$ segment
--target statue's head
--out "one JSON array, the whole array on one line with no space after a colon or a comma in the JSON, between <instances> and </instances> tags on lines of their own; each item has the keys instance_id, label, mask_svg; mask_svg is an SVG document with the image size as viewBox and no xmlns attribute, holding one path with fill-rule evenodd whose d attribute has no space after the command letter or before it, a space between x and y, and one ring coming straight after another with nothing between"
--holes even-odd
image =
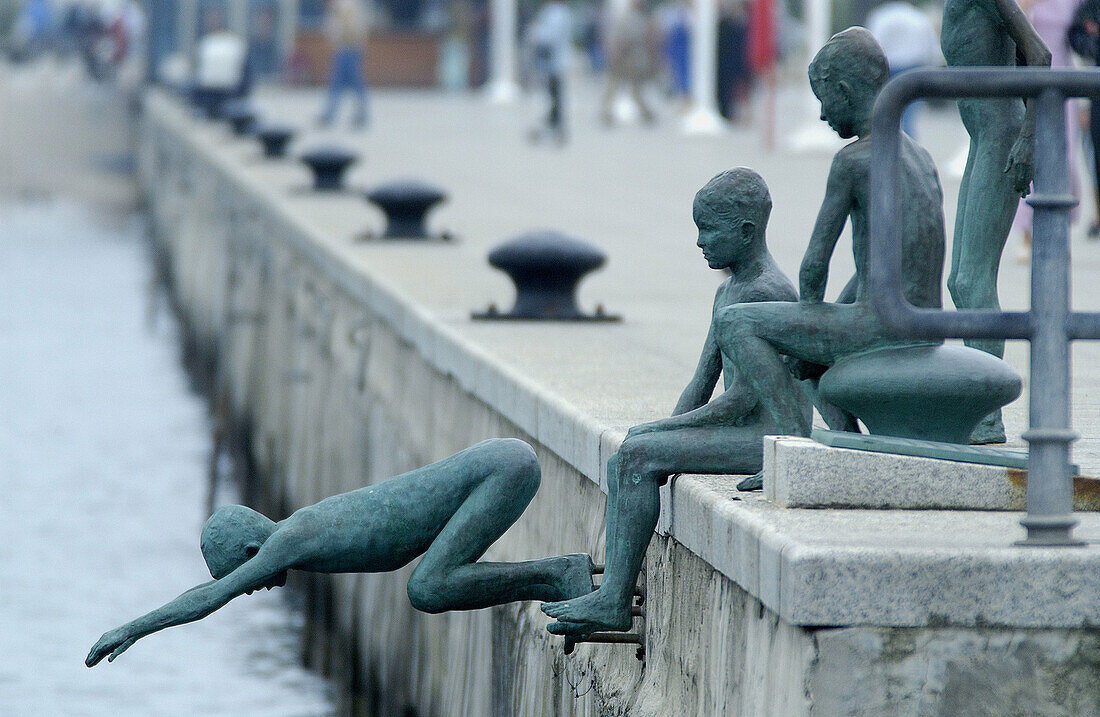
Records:
<instances>
[{"instance_id":1,"label":"statue's head","mask_svg":"<svg viewBox=\"0 0 1100 717\"><path fill-rule=\"evenodd\" d=\"M249 508L239 505L227 505L216 510L206 522L202 530L200 540L201 551L213 578L222 579L255 555L276 529L276 524L265 516Z\"/></svg>"},{"instance_id":2,"label":"statue's head","mask_svg":"<svg viewBox=\"0 0 1100 717\"><path fill-rule=\"evenodd\" d=\"M758 173L748 167L739 167L718 174L696 193L693 206L693 217L699 232L697 242L711 268L722 269L735 265L754 252L765 250L764 236L773 203L767 185Z\"/></svg>"},{"instance_id":3,"label":"statue's head","mask_svg":"<svg viewBox=\"0 0 1100 717\"><path fill-rule=\"evenodd\" d=\"M868 131L873 104L878 93L889 78L889 67L883 51L871 33L863 27L851 27L833 36L818 52L809 66L809 77L812 90L821 103L821 118L844 139L864 134Z\"/></svg>"}]
</instances>

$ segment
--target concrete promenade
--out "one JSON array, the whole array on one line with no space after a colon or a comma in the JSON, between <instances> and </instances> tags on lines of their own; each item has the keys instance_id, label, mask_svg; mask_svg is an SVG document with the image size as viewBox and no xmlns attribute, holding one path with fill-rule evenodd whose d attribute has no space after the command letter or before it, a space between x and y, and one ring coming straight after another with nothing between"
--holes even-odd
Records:
<instances>
[{"instance_id":1,"label":"concrete promenade","mask_svg":"<svg viewBox=\"0 0 1100 717\"><path fill-rule=\"evenodd\" d=\"M534 443L543 468L543 487L525 516L489 552L492 559L513 560L581 549L602 556L604 465L630 424L667 414L692 370L705 333L716 276L698 256L690 216L691 195L714 173L734 165L754 165L773 186L771 245L782 266L794 275L823 191L830 155L766 154L752 132L687 141L671 126L606 131L580 117L565 150L525 144L529 110L492 108L476 97L380 93L374 97L374 127L364 134L306 132L292 151L330 141L360 148L365 160L350 173L348 193L319 195L308 190L309 175L295 160L262 160L254 140L232 137L226 126L194 119L173 101L152 92L146 99L140 163L144 191L197 347L211 356L267 482L266 505L285 510L407 470L493 435L515 435ZM425 713L564 714L914 714L1100 713L1094 677L1100 618L1100 548L1018 550L1018 512L787 509L734 491L735 477L682 476L666 495L662 520L646 560L646 667L621 647L586 646L566 661L534 605L430 617L411 612L404 594L405 572L323 580L328 612L315 617L341 635L328 654L336 661L358 655L358 688L390 709L408 704ZM471 322L468 312L511 302L510 282L484 261L489 248L521 231L548 226L583 236L609 252L609 267L585 284L581 303L625 315L619 325L553 325ZM453 193L432 224L460 235L456 244L357 241L382 221L356 191L404 176L437 182ZM319 102L317 93L263 91L257 101L265 118L310 127ZM925 128L941 166L954 157L964 138L956 121L931 116ZM1075 428L1090 437L1088 394L1096 349L1078 348ZM1002 282L1006 306L1026 305L1026 270L1008 260ZM1097 249L1076 238L1078 305L1090 306L1089 258ZM1078 537L1100 542L1100 516L1082 513ZM844 240L836 260L837 286L851 274ZM1022 400L1007 415L1014 439L1024 426ZM788 125L803 106L794 93L783 95ZM1070 696L1051 702L1046 685L1057 676ZM1016 346L1008 359L1024 370L1027 346ZM1088 439L1075 456L1088 474ZM953 202L958 180L947 176L944 189Z\"/></svg>"}]
</instances>

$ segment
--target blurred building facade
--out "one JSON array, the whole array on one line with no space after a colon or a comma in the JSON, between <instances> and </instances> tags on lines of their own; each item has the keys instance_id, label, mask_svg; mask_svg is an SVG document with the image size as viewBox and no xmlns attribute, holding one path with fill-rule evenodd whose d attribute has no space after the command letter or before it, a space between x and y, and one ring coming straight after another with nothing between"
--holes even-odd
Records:
<instances>
[{"instance_id":1,"label":"blurred building facade","mask_svg":"<svg viewBox=\"0 0 1100 717\"><path fill-rule=\"evenodd\" d=\"M227 29L248 39L252 70L258 78L277 77L296 83L317 84L326 81L332 49L324 31L325 0L157 0L144 3L149 13L150 41L149 68L153 72L171 54L191 55L196 41L216 17ZM446 40L454 34L455 6L466 5L476 8L478 1L456 2L449 0L363 0L372 22L364 56L365 69L369 84L377 86L434 86L438 83L440 63Z\"/></svg>"}]
</instances>

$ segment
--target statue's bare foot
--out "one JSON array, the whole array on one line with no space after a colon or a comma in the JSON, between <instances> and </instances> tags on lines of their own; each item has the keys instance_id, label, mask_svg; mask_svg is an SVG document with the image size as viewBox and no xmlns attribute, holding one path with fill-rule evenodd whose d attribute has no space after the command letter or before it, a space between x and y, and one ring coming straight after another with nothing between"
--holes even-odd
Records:
<instances>
[{"instance_id":1,"label":"statue's bare foot","mask_svg":"<svg viewBox=\"0 0 1100 717\"><path fill-rule=\"evenodd\" d=\"M573 636L586 636L598 631L626 631L630 629L632 622L629 602L618 604L602 591L598 590L585 596L558 602L544 604L541 609L547 615L558 620L548 626L548 631L554 634Z\"/></svg>"},{"instance_id":2,"label":"statue's bare foot","mask_svg":"<svg viewBox=\"0 0 1100 717\"><path fill-rule=\"evenodd\" d=\"M763 486L763 470L757 473L744 479L738 483L736 487L739 492L762 490Z\"/></svg>"},{"instance_id":3,"label":"statue's bare foot","mask_svg":"<svg viewBox=\"0 0 1100 717\"><path fill-rule=\"evenodd\" d=\"M1006 442L1006 435L1000 410L985 417L975 428L970 437L970 443L974 445L997 444L1002 444Z\"/></svg>"},{"instance_id":4,"label":"statue's bare foot","mask_svg":"<svg viewBox=\"0 0 1100 717\"><path fill-rule=\"evenodd\" d=\"M589 594L595 591L596 587L593 581L594 564L590 556L584 552L560 556L561 560L565 562L565 567L554 581L557 592L557 599L563 601Z\"/></svg>"}]
</instances>

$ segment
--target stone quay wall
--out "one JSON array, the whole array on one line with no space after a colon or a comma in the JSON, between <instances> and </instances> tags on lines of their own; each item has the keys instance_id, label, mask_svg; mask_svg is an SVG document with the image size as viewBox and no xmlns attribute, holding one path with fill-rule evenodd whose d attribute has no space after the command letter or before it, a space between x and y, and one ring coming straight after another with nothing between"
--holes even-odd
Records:
<instances>
[{"instance_id":1,"label":"stone quay wall","mask_svg":"<svg viewBox=\"0 0 1100 717\"><path fill-rule=\"evenodd\" d=\"M307 659L346 684L357 713L385 715L581 715L1100 714L1100 638L1087 625L984 621L981 612L957 618L930 593L905 597L924 611L879 606L866 582L867 604L860 617L845 606L862 604L863 595L843 595L842 607L807 610L794 593L800 581L817 580L821 591L861 591L846 572L783 531L786 518L757 500L737 501L726 480L685 476L665 493L664 514L645 561L645 661L638 660L633 645L582 645L568 658L535 604L516 604L478 611L427 616L412 609L405 590L412 565L391 574L306 577L300 581L310 594ZM196 354L209 365L220 407L254 463L253 503L279 516L327 496L377 482L493 437L519 437L535 447L542 469L541 489L523 516L488 552L488 560L521 560L581 550L602 557L605 502L601 467L621 439L500 364L486 351L405 298L387 279L341 259L322 230L287 207L171 98L154 92L146 95L139 143L139 175L161 260ZM894 566L876 553L884 574L918 567Z\"/></svg>"}]
</instances>

